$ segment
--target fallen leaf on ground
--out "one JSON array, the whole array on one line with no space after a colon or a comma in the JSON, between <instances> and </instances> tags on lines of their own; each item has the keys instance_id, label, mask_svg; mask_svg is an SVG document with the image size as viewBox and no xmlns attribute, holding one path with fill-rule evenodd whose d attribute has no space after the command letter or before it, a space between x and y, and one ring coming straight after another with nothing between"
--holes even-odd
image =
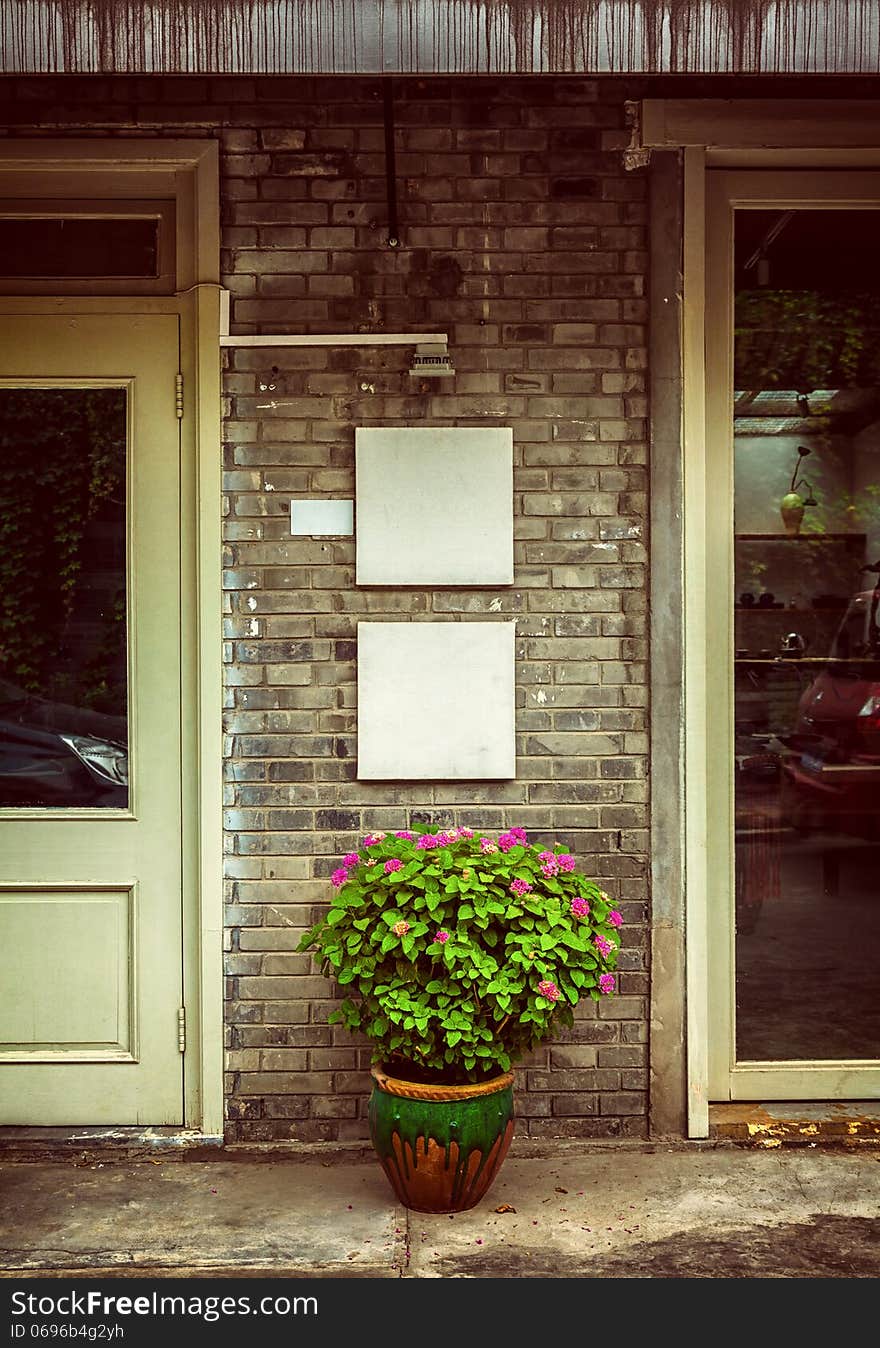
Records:
<instances>
[{"instance_id":1,"label":"fallen leaf on ground","mask_svg":"<svg viewBox=\"0 0 880 1348\"><path fill-rule=\"evenodd\" d=\"M564 1188L557 1186L554 1191L561 1194L567 1194L568 1190Z\"/></svg>"},{"instance_id":2,"label":"fallen leaf on ground","mask_svg":"<svg viewBox=\"0 0 880 1348\"><path fill-rule=\"evenodd\" d=\"M495 1212L500 1214L507 1213L516 1213L516 1208L510 1204L504 1203L495 1208Z\"/></svg>"}]
</instances>

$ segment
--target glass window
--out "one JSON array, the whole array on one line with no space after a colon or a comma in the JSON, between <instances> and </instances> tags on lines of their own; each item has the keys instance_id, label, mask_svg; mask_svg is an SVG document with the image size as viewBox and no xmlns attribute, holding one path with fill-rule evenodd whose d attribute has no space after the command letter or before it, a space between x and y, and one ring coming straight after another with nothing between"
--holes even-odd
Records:
<instances>
[{"instance_id":1,"label":"glass window","mask_svg":"<svg viewBox=\"0 0 880 1348\"><path fill-rule=\"evenodd\" d=\"M157 277L159 262L159 220L155 218L103 218L40 216L0 217L0 275L11 278Z\"/></svg>"},{"instance_id":2,"label":"glass window","mask_svg":"<svg viewBox=\"0 0 880 1348\"><path fill-rule=\"evenodd\" d=\"M172 294L176 287L176 213L174 201L121 199L112 200L26 199L8 197L0 201L0 292L8 294L33 293L70 294Z\"/></svg>"},{"instance_id":3,"label":"glass window","mask_svg":"<svg viewBox=\"0 0 880 1348\"><path fill-rule=\"evenodd\" d=\"M880 214L875 209L742 210L735 216L735 670L736 1057L741 1061L880 1058L880 642L880 279L876 243Z\"/></svg>"},{"instance_id":4,"label":"glass window","mask_svg":"<svg viewBox=\"0 0 880 1348\"><path fill-rule=\"evenodd\" d=\"M118 388L0 388L0 690L0 807L126 807L128 800L126 533L126 390Z\"/></svg>"}]
</instances>

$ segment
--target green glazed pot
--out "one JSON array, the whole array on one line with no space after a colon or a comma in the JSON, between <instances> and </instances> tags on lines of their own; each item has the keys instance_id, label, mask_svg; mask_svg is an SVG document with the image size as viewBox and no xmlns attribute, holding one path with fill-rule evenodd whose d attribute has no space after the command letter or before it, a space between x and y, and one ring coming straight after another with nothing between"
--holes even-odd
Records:
<instances>
[{"instance_id":1,"label":"green glazed pot","mask_svg":"<svg viewBox=\"0 0 880 1348\"><path fill-rule=\"evenodd\" d=\"M476 1205L485 1195L497 1174L514 1132L513 1074L509 1072L485 1082L462 1086L427 1086L390 1077L379 1067L372 1068L374 1084L369 1107L370 1134L373 1146L398 1199L411 1210L435 1213L461 1212Z\"/></svg>"},{"instance_id":2,"label":"green glazed pot","mask_svg":"<svg viewBox=\"0 0 880 1348\"><path fill-rule=\"evenodd\" d=\"M780 506L780 510L787 536L798 536L805 511L805 499L795 492L790 492L783 497Z\"/></svg>"}]
</instances>

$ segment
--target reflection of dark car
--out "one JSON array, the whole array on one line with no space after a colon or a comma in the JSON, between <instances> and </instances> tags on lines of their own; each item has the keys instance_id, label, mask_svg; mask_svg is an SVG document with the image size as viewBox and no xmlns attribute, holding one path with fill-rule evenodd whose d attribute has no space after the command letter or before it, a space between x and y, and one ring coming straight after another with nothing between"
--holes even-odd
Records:
<instances>
[{"instance_id":1,"label":"reflection of dark car","mask_svg":"<svg viewBox=\"0 0 880 1348\"><path fill-rule=\"evenodd\" d=\"M788 750L784 762L787 810L793 822L801 828L825 830L873 838L880 838L880 628L878 624L878 590L854 595L838 630L827 663L801 696L795 733L784 738Z\"/></svg>"},{"instance_id":2,"label":"reflection of dark car","mask_svg":"<svg viewBox=\"0 0 880 1348\"><path fill-rule=\"evenodd\" d=\"M125 719L48 701L27 693L0 679L0 806L125 807L128 802L128 759Z\"/></svg>"}]
</instances>

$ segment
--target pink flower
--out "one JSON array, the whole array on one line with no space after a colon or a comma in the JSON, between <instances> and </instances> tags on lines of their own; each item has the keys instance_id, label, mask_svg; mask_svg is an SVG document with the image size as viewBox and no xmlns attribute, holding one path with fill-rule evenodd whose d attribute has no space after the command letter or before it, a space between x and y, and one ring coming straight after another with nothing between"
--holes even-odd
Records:
<instances>
[{"instance_id":1,"label":"pink flower","mask_svg":"<svg viewBox=\"0 0 880 1348\"><path fill-rule=\"evenodd\" d=\"M449 939L449 933L443 930L439 930L435 935L434 940L435 943L445 944Z\"/></svg>"},{"instance_id":2,"label":"pink flower","mask_svg":"<svg viewBox=\"0 0 880 1348\"><path fill-rule=\"evenodd\" d=\"M474 836L473 831L467 828L462 827L458 831L460 837L467 838L471 838Z\"/></svg>"},{"instance_id":3,"label":"pink flower","mask_svg":"<svg viewBox=\"0 0 880 1348\"><path fill-rule=\"evenodd\" d=\"M420 849L429 849L434 848L440 845L440 841L438 836L429 834L423 834L416 841L416 847Z\"/></svg>"},{"instance_id":4,"label":"pink flower","mask_svg":"<svg viewBox=\"0 0 880 1348\"><path fill-rule=\"evenodd\" d=\"M483 854L489 854L498 851L498 847L490 838L482 837L479 844L480 850Z\"/></svg>"},{"instance_id":5,"label":"pink flower","mask_svg":"<svg viewBox=\"0 0 880 1348\"><path fill-rule=\"evenodd\" d=\"M617 910L611 910L607 916L607 920L613 927L621 927L623 920L622 916Z\"/></svg>"},{"instance_id":6,"label":"pink flower","mask_svg":"<svg viewBox=\"0 0 880 1348\"><path fill-rule=\"evenodd\" d=\"M517 840L512 833L503 833L499 836L498 845L501 851L507 853L513 846L517 845Z\"/></svg>"},{"instance_id":7,"label":"pink flower","mask_svg":"<svg viewBox=\"0 0 880 1348\"><path fill-rule=\"evenodd\" d=\"M514 827L509 830L510 833L519 843L524 845L527 841L527 835L526 830L520 827Z\"/></svg>"},{"instance_id":8,"label":"pink flower","mask_svg":"<svg viewBox=\"0 0 880 1348\"><path fill-rule=\"evenodd\" d=\"M560 854L557 859L559 868L562 872L572 872L576 866L576 860L574 856L570 854Z\"/></svg>"},{"instance_id":9,"label":"pink flower","mask_svg":"<svg viewBox=\"0 0 880 1348\"><path fill-rule=\"evenodd\" d=\"M392 932L399 937L404 936L409 929L409 924L404 919L394 924L391 928Z\"/></svg>"},{"instance_id":10,"label":"pink flower","mask_svg":"<svg viewBox=\"0 0 880 1348\"><path fill-rule=\"evenodd\" d=\"M600 976L599 981L599 990L602 995L608 995L614 992L615 986L615 978L613 974L607 973Z\"/></svg>"},{"instance_id":11,"label":"pink flower","mask_svg":"<svg viewBox=\"0 0 880 1348\"><path fill-rule=\"evenodd\" d=\"M516 878L511 882L510 889L516 896L521 896L532 890L532 885L524 880Z\"/></svg>"},{"instance_id":12,"label":"pink flower","mask_svg":"<svg viewBox=\"0 0 880 1348\"><path fill-rule=\"evenodd\" d=\"M615 947L601 934L597 934L594 939L594 945L600 952L603 957L607 957Z\"/></svg>"},{"instance_id":13,"label":"pink flower","mask_svg":"<svg viewBox=\"0 0 880 1348\"><path fill-rule=\"evenodd\" d=\"M343 867L342 867L335 870L331 876L331 882L334 887L338 888L342 886L348 878L348 871Z\"/></svg>"},{"instance_id":14,"label":"pink flower","mask_svg":"<svg viewBox=\"0 0 880 1348\"><path fill-rule=\"evenodd\" d=\"M358 853L348 853L343 858L343 865L347 867L353 867L359 865L360 858Z\"/></svg>"},{"instance_id":15,"label":"pink flower","mask_svg":"<svg viewBox=\"0 0 880 1348\"><path fill-rule=\"evenodd\" d=\"M400 870L402 866L402 862L398 858L393 858L386 861L384 865L384 870L386 874L389 874Z\"/></svg>"},{"instance_id":16,"label":"pink flower","mask_svg":"<svg viewBox=\"0 0 880 1348\"><path fill-rule=\"evenodd\" d=\"M590 906L587 900L581 897L577 896L571 900L570 911L573 916L580 917L588 917L590 910Z\"/></svg>"},{"instance_id":17,"label":"pink flower","mask_svg":"<svg viewBox=\"0 0 880 1348\"><path fill-rule=\"evenodd\" d=\"M364 842L364 846L368 847L378 845L384 840L387 835L383 832L378 832L365 835Z\"/></svg>"},{"instance_id":18,"label":"pink flower","mask_svg":"<svg viewBox=\"0 0 880 1348\"><path fill-rule=\"evenodd\" d=\"M539 994L551 1001L555 1002L559 1000L560 996L559 990L555 982L548 980L539 982L537 990Z\"/></svg>"},{"instance_id":19,"label":"pink flower","mask_svg":"<svg viewBox=\"0 0 880 1348\"><path fill-rule=\"evenodd\" d=\"M445 831L441 831L437 836L437 841L439 845L444 846L448 845L456 840L457 834Z\"/></svg>"},{"instance_id":20,"label":"pink flower","mask_svg":"<svg viewBox=\"0 0 880 1348\"><path fill-rule=\"evenodd\" d=\"M403 839L413 839L414 836L412 832L405 830L399 831L394 834L395 837Z\"/></svg>"},{"instance_id":21,"label":"pink flower","mask_svg":"<svg viewBox=\"0 0 880 1348\"><path fill-rule=\"evenodd\" d=\"M555 853L549 851L545 851L540 853L538 858L541 863L541 869L544 876L549 878L555 875L559 869L559 864L558 859Z\"/></svg>"}]
</instances>

